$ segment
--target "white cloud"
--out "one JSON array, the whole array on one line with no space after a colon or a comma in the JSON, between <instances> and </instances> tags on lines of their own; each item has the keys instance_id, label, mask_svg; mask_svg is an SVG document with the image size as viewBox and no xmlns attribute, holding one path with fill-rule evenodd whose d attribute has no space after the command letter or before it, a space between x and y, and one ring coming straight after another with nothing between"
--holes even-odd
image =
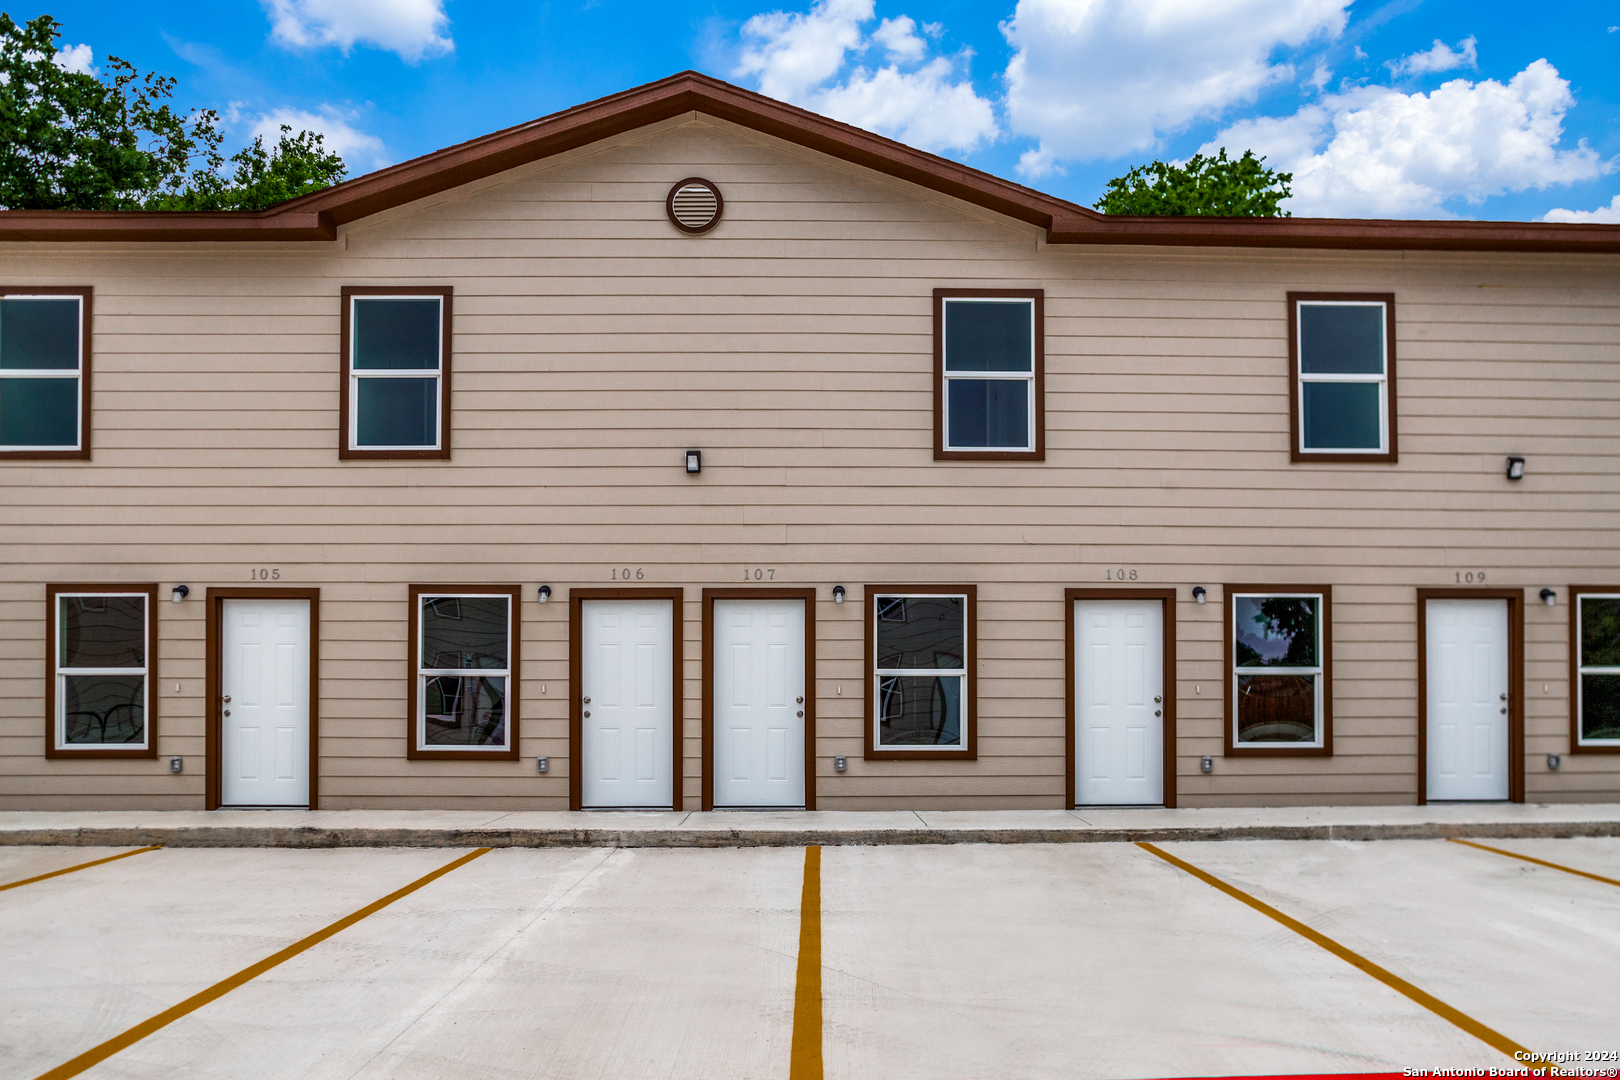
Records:
<instances>
[{"instance_id":1,"label":"white cloud","mask_svg":"<svg viewBox=\"0 0 1620 1080\"><path fill-rule=\"evenodd\" d=\"M448 53L455 47L447 32L449 20L443 9L443 0L261 0L272 19L272 38L292 47L337 46L346 56L356 44L367 44L398 54L402 59L414 63L426 55Z\"/></svg>"},{"instance_id":2,"label":"white cloud","mask_svg":"<svg viewBox=\"0 0 1620 1080\"><path fill-rule=\"evenodd\" d=\"M1369 86L1326 97L1288 117L1262 117L1231 124L1201 149L1208 154L1223 146L1234 156L1247 148L1265 156L1269 167L1294 173L1293 197L1282 205L1296 214L1332 216L1450 217L1443 204L1459 198L1476 205L1491 195L1589 180L1612 168L1583 141L1572 149L1560 149L1563 116L1574 103L1568 84L1545 59L1534 61L1508 82L1452 80L1430 93L1403 94L1387 87Z\"/></svg>"},{"instance_id":3,"label":"white cloud","mask_svg":"<svg viewBox=\"0 0 1620 1080\"><path fill-rule=\"evenodd\" d=\"M335 107L328 105L315 112L284 107L261 115L249 133L249 137L261 136L269 149L279 141L281 124L288 126L295 137L302 129L317 132L323 136L326 149L338 153L344 160L351 176L379 168L390 163L382 139L352 127Z\"/></svg>"},{"instance_id":4,"label":"white cloud","mask_svg":"<svg viewBox=\"0 0 1620 1080\"><path fill-rule=\"evenodd\" d=\"M1477 38L1470 36L1459 43L1455 51L1436 38L1430 50L1409 55L1396 61L1385 62L1395 78L1452 70L1460 67L1477 68Z\"/></svg>"},{"instance_id":5,"label":"white cloud","mask_svg":"<svg viewBox=\"0 0 1620 1080\"><path fill-rule=\"evenodd\" d=\"M63 47L53 57L53 62L59 67L68 72L95 75L99 75L99 70L93 64L93 52L89 44L81 44Z\"/></svg>"},{"instance_id":6,"label":"white cloud","mask_svg":"<svg viewBox=\"0 0 1620 1080\"><path fill-rule=\"evenodd\" d=\"M1336 38L1346 25L1348 0L1019 0L1014 16L1001 29L1016 51L1006 71L1009 119L1015 131L1039 139L1039 148L1026 154L1020 169L1035 176L1064 159L1107 159L1155 148L1164 134L1253 99L1269 83L1295 77L1291 65L1272 63L1273 53L1281 46L1299 46L1316 38Z\"/></svg>"},{"instance_id":7,"label":"white cloud","mask_svg":"<svg viewBox=\"0 0 1620 1080\"><path fill-rule=\"evenodd\" d=\"M1547 212L1541 220L1551 222L1620 224L1620 195L1616 195L1611 201L1609 205L1593 211L1576 211L1560 208L1556 208Z\"/></svg>"},{"instance_id":8,"label":"white cloud","mask_svg":"<svg viewBox=\"0 0 1620 1080\"><path fill-rule=\"evenodd\" d=\"M969 78L957 70L972 54L928 59L929 47L909 15L884 20L869 35L862 28L875 17L873 0L819 0L806 12L772 12L755 15L742 28L744 43L735 75L755 77L760 92L928 150L968 152L999 134L992 105L975 91ZM875 46L883 49L886 65L870 67L850 62ZM922 30L934 37L939 29L928 24Z\"/></svg>"}]
</instances>

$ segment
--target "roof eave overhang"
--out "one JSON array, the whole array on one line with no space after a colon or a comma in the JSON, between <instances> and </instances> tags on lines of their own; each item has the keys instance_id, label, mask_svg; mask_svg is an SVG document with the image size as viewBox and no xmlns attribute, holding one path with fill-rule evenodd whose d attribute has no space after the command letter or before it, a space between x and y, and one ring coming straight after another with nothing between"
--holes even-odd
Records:
<instances>
[{"instance_id":1,"label":"roof eave overhang","mask_svg":"<svg viewBox=\"0 0 1620 1080\"><path fill-rule=\"evenodd\" d=\"M263 211L207 213L0 211L0 241L71 242L321 241L333 239L339 226L536 161L689 113L709 115L929 189L1045 230L1050 244L1620 253L1620 226L1588 224L1398 221L1292 218L1112 217L694 72L686 72L401 163Z\"/></svg>"}]
</instances>

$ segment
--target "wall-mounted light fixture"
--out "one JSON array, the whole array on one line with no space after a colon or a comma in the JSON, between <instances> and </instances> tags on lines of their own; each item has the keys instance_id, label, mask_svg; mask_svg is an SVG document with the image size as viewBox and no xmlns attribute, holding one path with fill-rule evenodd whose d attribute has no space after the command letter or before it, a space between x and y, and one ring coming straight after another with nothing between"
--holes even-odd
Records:
<instances>
[{"instance_id":1,"label":"wall-mounted light fixture","mask_svg":"<svg viewBox=\"0 0 1620 1080\"><path fill-rule=\"evenodd\" d=\"M1550 771L1558 771L1561 767L1561 755L1556 753L1550 753L1547 757L1547 765Z\"/></svg>"},{"instance_id":2,"label":"wall-mounted light fixture","mask_svg":"<svg viewBox=\"0 0 1620 1080\"><path fill-rule=\"evenodd\" d=\"M172 773L180 773L183 769L183 758L179 756L174 756L169 759L169 771Z\"/></svg>"},{"instance_id":3,"label":"wall-mounted light fixture","mask_svg":"<svg viewBox=\"0 0 1620 1080\"><path fill-rule=\"evenodd\" d=\"M687 450L685 454L685 471L689 474L696 474L700 473L702 467L700 450Z\"/></svg>"},{"instance_id":4,"label":"wall-mounted light fixture","mask_svg":"<svg viewBox=\"0 0 1620 1080\"><path fill-rule=\"evenodd\" d=\"M845 602L846 594L845 586L841 584L834 586L832 590L832 598L834 603L840 605Z\"/></svg>"},{"instance_id":5,"label":"wall-mounted light fixture","mask_svg":"<svg viewBox=\"0 0 1620 1080\"><path fill-rule=\"evenodd\" d=\"M1201 586L1195 586L1192 590L1192 597L1197 605L1205 605L1207 597L1207 592L1205 588Z\"/></svg>"},{"instance_id":6,"label":"wall-mounted light fixture","mask_svg":"<svg viewBox=\"0 0 1620 1080\"><path fill-rule=\"evenodd\" d=\"M1213 756L1203 756L1201 759L1201 771L1205 773L1213 773Z\"/></svg>"},{"instance_id":7,"label":"wall-mounted light fixture","mask_svg":"<svg viewBox=\"0 0 1620 1080\"><path fill-rule=\"evenodd\" d=\"M1552 607L1556 606L1556 602L1557 594L1552 588L1544 588L1540 590L1539 596L1547 606Z\"/></svg>"},{"instance_id":8,"label":"wall-mounted light fixture","mask_svg":"<svg viewBox=\"0 0 1620 1080\"><path fill-rule=\"evenodd\" d=\"M188 586L184 584L180 584L173 587L171 591L172 602L176 604L180 603L188 596L190 591Z\"/></svg>"},{"instance_id":9,"label":"wall-mounted light fixture","mask_svg":"<svg viewBox=\"0 0 1620 1080\"><path fill-rule=\"evenodd\" d=\"M549 772L549 756L539 756L537 759L537 772L541 774L545 774Z\"/></svg>"},{"instance_id":10,"label":"wall-mounted light fixture","mask_svg":"<svg viewBox=\"0 0 1620 1080\"><path fill-rule=\"evenodd\" d=\"M549 602L552 594L551 586L542 584L538 589L538 602L544 604Z\"/></svg>"},{"instance_id":11,"label":"wall-mounted light fixture","mask_svg":"<svg viewBox=\"0 0 1620 1080\"><path fill-rule=\"evenodd\" d=\"M1510 480L1520 480L1524 477L1526 463L1524 457L1510 456L1506 460L1506 478Z\"/></svg>"},{"instance_id":12,"label":"wall-mounted light fixture","mask_svg":"<svg viewBox=\"0 0 1620 1080\"><path fill-rule=\"evenodd\" d=\"M834 763L835 771L842 773L846 771L847 767L847 760L845 756L834 756Z\"/></svg>"}]
</instances>

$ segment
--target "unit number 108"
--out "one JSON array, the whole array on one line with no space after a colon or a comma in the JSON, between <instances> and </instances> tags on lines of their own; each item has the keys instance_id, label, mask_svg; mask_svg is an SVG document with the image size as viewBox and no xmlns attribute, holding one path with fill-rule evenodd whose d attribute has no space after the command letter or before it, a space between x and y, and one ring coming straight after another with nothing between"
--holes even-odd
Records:
<instances>
[{"instance_id":1,"label":"unit number 108","mask_svg":"<svg viewBox=\"0 0 1620 1080\"><path fill-rule=\"evenodd\" d=\"M1132 580L1133 581L1138 579L1138 571L1135 569L1117 568L1119 569L1107 569L1107 580L1118 581Z\"/></svg>"}]
</instances>

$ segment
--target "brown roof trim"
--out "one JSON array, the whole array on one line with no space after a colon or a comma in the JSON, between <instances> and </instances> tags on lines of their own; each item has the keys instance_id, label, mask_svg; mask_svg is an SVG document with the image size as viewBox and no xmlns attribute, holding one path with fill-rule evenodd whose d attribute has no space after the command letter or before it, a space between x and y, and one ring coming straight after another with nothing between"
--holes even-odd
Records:
<instances>
[{"instance_id":1,"label":"brown roof trim","mask_svg":"<svg viewBox=\"0 0 1620 1080\"><path fill-rule=\"evenodd\" d=\"M1620 225L1282 218L1263 219L1112 217L695 72L688 71L435 152L263 211L207 213L0 211L0 241L175 241L330 240L340 225L507 170L686 113L700 112L788 141L1046 229L1049 243L1317 248L1620 252Z\"/></svg>"}]
</instances>

